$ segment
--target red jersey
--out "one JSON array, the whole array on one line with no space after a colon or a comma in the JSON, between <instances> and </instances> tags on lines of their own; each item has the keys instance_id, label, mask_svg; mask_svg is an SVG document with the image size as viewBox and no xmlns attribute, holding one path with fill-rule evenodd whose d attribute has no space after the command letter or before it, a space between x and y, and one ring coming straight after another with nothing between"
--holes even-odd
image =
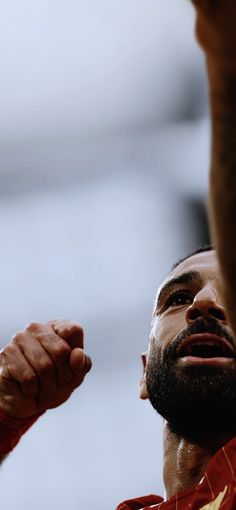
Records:
<instances>
[{"instance_id":1,"label":"red jersey","mask_svg":"<svg viewBox=\"0 0 236 510\"><path fill-rule=\"evenodd\" d=\"M152 495L134 499L121 503L117 508L117 510L185 510L236 510L236 438L234 438L216 453L209 462L207 466L206 471L203 478L197 486L179 493L174 496L167 501L158 496Z\"/></svg>"}]
</instances>

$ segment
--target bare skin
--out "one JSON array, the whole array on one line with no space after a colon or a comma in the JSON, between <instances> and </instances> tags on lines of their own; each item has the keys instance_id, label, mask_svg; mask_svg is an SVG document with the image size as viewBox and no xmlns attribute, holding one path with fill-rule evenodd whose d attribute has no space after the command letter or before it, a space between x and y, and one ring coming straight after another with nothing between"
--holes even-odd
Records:
<instances>
[{"instance_id":1,"label":"bare skin","mask_svg":"<svg viewBox=\"0 0 236 510\"><path fill-rule=\"evenodd\" d=\"M167 342L177 327L181 328L184 321L189 321L194 315L194 306L203 314L209 313L209 304L211 310L221 310L222 318L236 339L236 316L235 312L236 292L236 244L235 240L236 222L235 206L236 202L236 35L235 27L236 11L236 4L234 0L193 0L197 13L197 21L196 30L198 39L205 53L207 65L210 99L212 126L212 150L210 180L210 217L213 240L216 247L219 266L216 271L216 276L211 279L210 275L217 262L212 260L213 252L194 257L177 268L178 273L194 262L195 270L199 262L204 275L204 285L195 296L194 301L189 307L185 306L170 313L170 323L166 326L164 317L154 322L154 336L160 338L167 329ZM220 438L213 444L194 445L173 435L165 422L164 431L164 479L168 498L182 490L193 486L201 480L207 464L212 456L229 438Z\"/></svg>"},{"instance_id":2,"label":"bare skin","mask_svg":"<svg viewBox=\"0 0 236 510\"><path fill-rule=\"evenodd\" d=\"M173 326L182 328L191 323L201 315L203 317L217 316L219 311L221 315L221 322L231 330L227 322L219 276L219 269L217 264L215 252L211 251L194 256L184 262L171 274L171 278L178 276L184 272L193 270L199 272L203 279L198 288L198 282L191 283L192 291L193 301L180 306L176 306L168 310L163 315L158 315L154 323L153 334L163 342L164 331L166 321L171 322L167 327L174 329ZM220 437L210 444L209 440L200 444L195 444L175 435L169 430L168 423L164 423L164 481L168 497L170 497L183 490L194 486L199 483L205 472L206 466L210 459L230 438ZM235 363L235 360L229 360L229 363Z\"/></svg>"},{"instance_id":3,"label":"bare skin","mask_svg":"<svg viewBox=\"0 0 236 510\"><path fill-rule=\"evenodd\" d=\"M235 239L236 223L235 205L236 201L235 171L236 161L236 33L235 29L236 9L236 4L234 0L193 0L197 13L197 34L198 40L204 51L207 65L212 126L212 143L210 185L210 222L214 244L216 246L222 280L222 285L226 307L230 322L234 332L236 335L236 316L235 311L236 287L236 243Z\"/></svg>"},{"instance_id":4,"label":"bare skin","mask_svg":"<svg viewBox=\"0 0 236 510\"><path fill-rule=\"evenodd\" d=\"M199 315L206 317L212 314L228 328L236 339L236 316L235 312L236 292L236 246L235 242L236 222L235 206L236 202L235 170L236 164L236 34L235 30L236 8L235 0L194 0L197 13L197 38L206 55L208 75L212 124L212 159L210 179L210 214L212 235L217 251L217 259L214 251L193 256L175 269L168 279L179 276L187 271L194 270L200 272L200 278L188 283L188 296L185 301L176 302L166 309L164 294L155 311L151 336L151 343L156 342L162 352L185 327ZM15 336L10 344L2 352L0 358L0 408L11 416L26 417L61 404L68 399L73 390L80 385L91 366L91 361L83 352L82 329L77 325L58 321L54 321L46 325L32 324L23 332ZM231 438L220 437L211 442L192 443L170 431L168 423L164 423L164 481L168 498L181 491L189 488L200 482L208 462L217 450ZM147 398L145 371L141 383L141 398ZM144 368L147 356L143 356ZM225 363L235 363L232 359Z\"/></svg>"},{"instance_id":5,"label":"bare skin","mask_svg":"<svg viewBox=\"0 0 236 510\"><path fill-rule=\"evenodd\" d=\"M204 474L207 465L210 459L225 442L223 441L216 444L204 446L205 445L197 445L190 442L173 434L170 430L167 422L164 423L163 439L164 443L163 476L167 497L169 498L182 491L193 487L200 482Z\"/></svg>"},{"instance_id":6,"label":"bare skin","mask_svg":"<svg viewBox=\"0 0 236 510\"><path fill-rule=\"evenodd\" d=\"M66 320L54 320L46 324L34 323L29 324L24 331L17 333L6 347L0 352L0 410L6 414L15 418L28 418L39 414L49 409L59 406L67 400L75 389L81 385L86 374L90 369L92 365L90 357L86 355L83 349L83 330L79 324Z\"/></svg>"},{"instance_id":7,"label":"bare skin","mask_svg":"<svg viewBox=\"0 0 236 510\"><path fill-rule=\"evenodd\" d=\"M150 338L150 345L154 343L158 344L160 357L163 352L175 339L178 334L200 317L207 319L212 317L216 318L232 333L226 317L218 265L215 250L192 256L178 266L166 279L158 293L154 309L153 322ZM179 437L171 431L167 422L164 422L164 462L163 475L166 492L168 498L183 490L190 488L199 483L204 473L206 466L210 459L230 438L220 437L210 443L208 439L198 444L188 441L182 437ZM163 292L167 282L192 271L200 273L198 278L186 283L176 284ZM144 371L144 376L141 381L141 398L148 398L145 383L145 371L147 361L143 355ZM170 296L176 296L172 305L166 305ZM229 358L226 363L236 363L235 359ZM185 362L180 359L180 363Z\"/></svg>"}]
</instances>

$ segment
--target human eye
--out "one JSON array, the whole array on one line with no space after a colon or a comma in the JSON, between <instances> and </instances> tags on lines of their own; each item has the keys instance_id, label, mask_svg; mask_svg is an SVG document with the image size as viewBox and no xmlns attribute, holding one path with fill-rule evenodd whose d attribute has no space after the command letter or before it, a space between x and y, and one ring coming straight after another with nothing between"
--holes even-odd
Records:
<instances>
[{"instance_id":1,"label":"human eye","mask_svg":"<svg viewBox=\"0 0 236 510\"><path fill-rule=\"evenodd\" d=\"M193 302L193 298L190 292L188 291L180 290L182 291L177 291L171 294L168 298L165 304L165 308L176 307L180 306L189 305Z\"/></svg>"}]
</instances>

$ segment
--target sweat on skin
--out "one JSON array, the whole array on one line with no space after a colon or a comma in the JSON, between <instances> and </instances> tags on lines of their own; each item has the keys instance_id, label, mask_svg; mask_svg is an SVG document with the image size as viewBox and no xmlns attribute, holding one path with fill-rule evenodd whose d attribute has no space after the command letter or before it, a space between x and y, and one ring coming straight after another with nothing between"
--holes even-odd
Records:
<instances>
[{"instance_id":1,"label":"sweat on skin","mask_svg":"<svg viewBox=\"0 0 236 510\"><path fill-rule=\"evenodd\" d=\"M199 483L210 459L222 446L236 434L236 343L227 319L224 305L218 266L215 250L210 250L191 256L178 265L170 274L159 289L155 303L152 324L148 354L142 356L144 369L140 393L141 398L149 398L156 411L164 417L164 481L168 498L181 491Z\"/></svg>"}]
</instances>

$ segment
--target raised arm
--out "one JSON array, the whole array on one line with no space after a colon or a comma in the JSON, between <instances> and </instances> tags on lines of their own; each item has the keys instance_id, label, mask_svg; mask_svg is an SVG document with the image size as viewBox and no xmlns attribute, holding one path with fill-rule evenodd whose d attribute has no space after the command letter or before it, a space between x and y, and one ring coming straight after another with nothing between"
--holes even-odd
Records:
<instances>
[{"instance_id":1,"label":"raised arm","mask_svg":"<svg viewBox=\"0 0 236 510\"><path fill-rule=\"evenodd\" d=\"M91 360L83 351L83 330L79 324L68 321L56 320L46 324L32 323L23 331L16 334L11 341L0 353L0 463L18 442L22 434L48 409L57 407L66 401L74 390L82 383L85 376L91 367Z\"/></svg>"},{"instance_id":2,"label":"raised arm","mask_svg":"<svg viewBox=\"0 0 236 510\"><path fill-rule=\"evenodd\" d=\"M208 76L212 126L212 146L210 180L210 218L213 241L216 247L220 265L225 302L228 316L236 338L236 4L235 0L193 0L197 11L197 20L196 29L198 41L205 52Z\"/></svg>"}]
</instances>

